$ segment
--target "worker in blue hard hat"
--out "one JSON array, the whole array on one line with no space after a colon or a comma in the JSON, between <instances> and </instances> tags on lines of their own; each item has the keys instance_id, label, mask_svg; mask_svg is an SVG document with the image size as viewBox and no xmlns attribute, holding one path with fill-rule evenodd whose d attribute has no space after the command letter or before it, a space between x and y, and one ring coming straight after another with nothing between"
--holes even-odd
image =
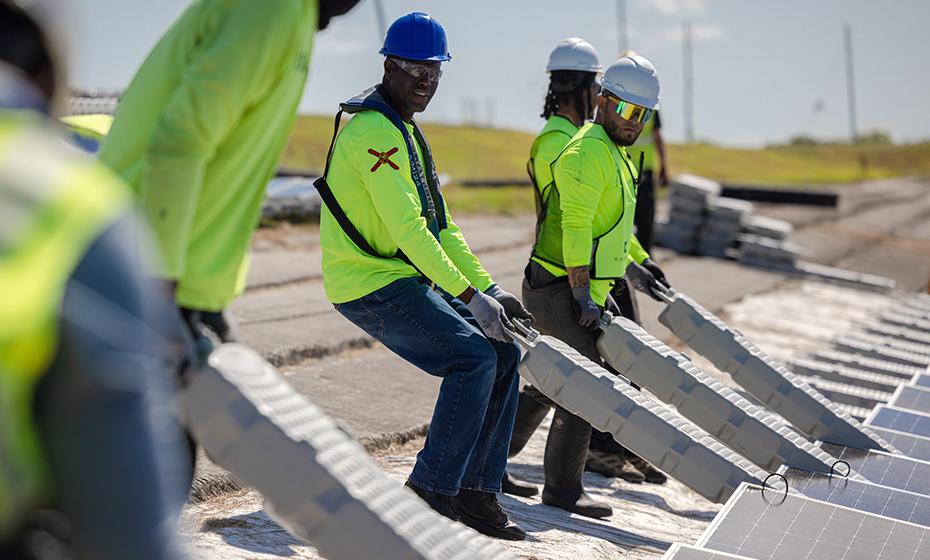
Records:
<instances>
[{"instance_id":1,"label":"worker in blue hard hat","mask_svg":"<svg viewBox=\"0 0 930 560\"><path fill-rule=\"evenodd\" d=\"M516 297L498 287L470 249L444 202L430 148L413 116L427 108L437 89L442 72L441 63L451 59L443 26L425 13L410 13L392 23L380 52L385 56L382 83L341 104L323 178L315 183L324 202L320 231L325 291L341 314L403 358L432 375L443 379L426 440L406 485L436 511L488 535L522 541L526 532L508 518L498 501L517 401L519 349L506 333L510 318L532 319ZM341 131L338 127L343 111L355 115Z\"/></svg>"}]
</instances>

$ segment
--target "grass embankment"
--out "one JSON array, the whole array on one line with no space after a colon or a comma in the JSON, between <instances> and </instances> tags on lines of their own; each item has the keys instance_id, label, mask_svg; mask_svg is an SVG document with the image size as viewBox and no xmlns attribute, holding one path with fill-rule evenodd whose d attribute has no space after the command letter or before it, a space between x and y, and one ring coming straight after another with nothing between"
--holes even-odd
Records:
<instances>
[{"instance_id":1,"label":"grass embankment","mask_svg":"<svg viewBox=\"0 0 930 560\"><path fill-rule=\"evenodd\" d=\"M930 143L902 146L851 146L835 145L741 149L702 144L670 146L670 165L674 173L688 172L731 183L770 185L823 185L899 176L930 175ZM429 140L439 172L450 176L453 182L443 190L447 199L456 212L503 214L531 212L534 206L532 192L525 187L465 188L454 185L457 179L507 179L523 180L527 177L525 165L534 136L525 132L439 125L424 125L424 132ZM285 152L283 166L292 168L322 170L332 134L332 117L300 117Z\"/></svg>"}]
</instances>

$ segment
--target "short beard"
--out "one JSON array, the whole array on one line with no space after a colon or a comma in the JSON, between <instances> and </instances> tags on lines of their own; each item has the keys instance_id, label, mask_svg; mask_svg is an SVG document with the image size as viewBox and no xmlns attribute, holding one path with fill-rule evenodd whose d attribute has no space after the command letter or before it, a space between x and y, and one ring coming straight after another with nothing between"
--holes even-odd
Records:
<instances>
[{"instance_id":1,"label":"short beard","mask_svg":"<svg viewBox=\"0 0 930 560\"><path fill-rule=\"evenodd\" d=\"M627 147L633 145L637 138L628 141L621 136L619 125L615 123L605 119L605 121L602 125L608 135L618 146Z\"/></svg>"}]
</instances>

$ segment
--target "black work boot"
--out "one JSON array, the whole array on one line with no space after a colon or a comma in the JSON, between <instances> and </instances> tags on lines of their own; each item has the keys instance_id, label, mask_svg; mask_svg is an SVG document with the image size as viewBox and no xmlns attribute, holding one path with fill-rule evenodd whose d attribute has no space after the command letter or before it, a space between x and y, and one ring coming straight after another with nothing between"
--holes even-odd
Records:
<instances>
[{"instance_id":1,"label":"black work boot","mask_svg":"<svg viewBox=\"0 0 930 560\"><path fill-rule=\"evenodd\" d=\"M585 421L562 408L557 406L548 437L544 458L545 486L542 493L542 503L595 519L612 515L612 508L608 505L594 500L583 489L582 478L589 442L591 428Z\"/></svg>"},{"instance_id":2,"label":"black work boot","mask_svg":"<svg viewBox=\"0 0 930 560\"><path fill-rule=\"evenodd\" d=\"M629 451L627 458L628 463L643 475L645 482L656 484L664 484L667 480L667 476L648 462Z\"/></svg>"},{"instance_id":3,"label":"black work boot","mask_svg":"<svg viewBox=\"0 0 930 560\"><path fill-rule=\"evenodd\" d=\"M532 497L538 493L538 488L533 484L522 482L512 477L505 471L501 484L502 492L507 494L524 497Z\"/></svg>"},{"instance_id":4,"label":"black work boot","mask_svg":"<svg viewBox=\"0 0 930 560\"><path fill-rule=\"evenodd\" d=\"M627 460L631 457L635 457L635 455L615 441L612 435L596 430L592 430L585 470L597 473L609 478L614 477L633 483L642 483L645 479L645 475Z\"/></svg>"},{"instance_id":5,"label":"black work boot","mask_svg":"<svg viewBox=\"0 0 930 560\"><path fill-rule=\"evenodd\" d=\"M460 522L488 536L508 540L525 540L526 532L518 525L510 520L498 501L495 493L473 490L461 489L458 495L450 498L450 503Z\"/></svg>"},{"instance_id":6,"label":"black work boot","mask_svg":"<svg viewBox=\"0 0 930 560\"><path fill-rule=\"evenodd\" d=\"M452 507L450 497L445 495L419 488L413 484L408 480L404 485L410 489L431 508L438 513L448 518L453 521L460 521Z\"/></svg>"},{"instance_id":7,"label":"black work boot","mask_svg":"<svg viewBox=\"0 0 930 560\"><path fill-rule=\"evenodd\" d=\"M532 396L539 393L535 387L527 386L519 393L518 405L508 454L508 458L517 455L525 446L549 411L549 407Z\"/></svg>"},{"instance_id":8,"label":"black work boot","mask_svg":"<svg viewBox=\"0 0 930 560\"><path fill-rule=\"evenodd\" d=\"M608 478L619 478L628 482L636 484L644 482L645 478L644 474L627 461L625 454L619 454L600 451L589 448L585 466L586 471L597 473Z\"/></svg>"}]
</instances>

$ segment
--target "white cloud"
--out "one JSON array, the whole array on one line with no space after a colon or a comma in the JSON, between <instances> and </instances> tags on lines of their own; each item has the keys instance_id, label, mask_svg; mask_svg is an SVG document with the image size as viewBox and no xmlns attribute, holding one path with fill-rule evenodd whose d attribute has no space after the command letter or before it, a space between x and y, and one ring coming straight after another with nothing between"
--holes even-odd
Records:
<instances>
[{"instance_id":1,"label":"white cloud","mask_svg":"<svg viewBox=\"0 0 930 560\"><path fill-rule=\"evenodd\" d=\"M706 0L638 0L637 6L643 8L652 8L667 16L678 16L703 13L706 9Z\"/></svg>"}]
</instances>

